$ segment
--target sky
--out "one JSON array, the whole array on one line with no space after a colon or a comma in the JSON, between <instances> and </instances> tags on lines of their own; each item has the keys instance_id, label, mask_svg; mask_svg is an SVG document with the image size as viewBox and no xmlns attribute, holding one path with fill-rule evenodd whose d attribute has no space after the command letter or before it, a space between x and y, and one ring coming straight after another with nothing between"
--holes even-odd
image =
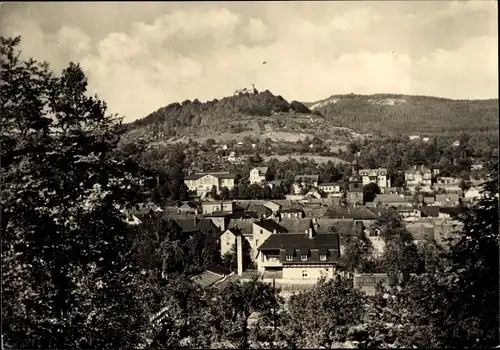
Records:
<instances>
[{"instance_id":1,"label":"sky","mask_svg":"<svg viewBox=\"0 0 500 350\"><path fill-rule=\"evenodd\" d=\"M141 118L170 103L197 99L205 101L232 95L236 89L255 87L260 91L267 90L288 100L314 102L335 94L356 93L360 94L391 93L426 95L462 99L498 98L498 31L497 2L492 0L446 1L403 1L217 2L62 2L1 3L0 8L0 34L4 36L22 35L21 49L24 56L47 62L58 73L72 61L80 64L89 80L89 90L107 102L109 112L123 116L126 122Z\"/></svg>"}]
</instances>

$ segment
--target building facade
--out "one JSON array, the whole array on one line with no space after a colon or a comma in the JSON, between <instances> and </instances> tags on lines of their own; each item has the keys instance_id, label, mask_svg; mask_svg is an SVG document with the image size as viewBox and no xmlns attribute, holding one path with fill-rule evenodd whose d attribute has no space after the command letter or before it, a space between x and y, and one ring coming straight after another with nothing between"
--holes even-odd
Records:
<instances>
[{"instance_id":1,"label":"building facade","mask_svg":"<svg viewBox=\"0 0 500 350\"><path fill-rule=\"evenodd\" d=\"M361 176L363 185L364 186L371 183L375 183L381 188L391 187L391 183L390 178L388 174L388 170L383 168L377 169L363 169L359 170L359 176Z\"/></svg>"},{"instance_id":2,"label":"building facade","mask_svg":"<svg viewBox=\"0 0 500 350\"><path fill-rule=\"evenodd\" d=\"M198 173L191 175L189 175L184 178L184 182L190 191L195 191L198 195L204 192L210 192L214 185L218 193L223 187L227 187L230 191L235 185L235 175L228 172L221 172L219 173Z\"/></svg>"},{"instance_id":3,"label":"building facade","mask_svg":"<svg viewBox=\"0 0 500 350\"><path fill-rule=\"evenodd\" d=\"M330 278L336 274L336 268L340 255L339 238L338 234L320 233L315 233L311 227L307 232L299 233L294 233L272 234L258 249L258 253L256 261L259 272L263 274L264 278L275 278L278 282L299 283L305 283L314 284L323 276Z\"/></svg>"},{"instance_id":4,"label":"building facade","mask_svg":"<svg viewBox=\"0 0 500 350\"><path fill-rule=\"evenodd\" d=\"M269 169L268 167L256 167L250 171L250 175L249 178L250 184L259 184L267 180Z\"/></svg>"}]
</instances>

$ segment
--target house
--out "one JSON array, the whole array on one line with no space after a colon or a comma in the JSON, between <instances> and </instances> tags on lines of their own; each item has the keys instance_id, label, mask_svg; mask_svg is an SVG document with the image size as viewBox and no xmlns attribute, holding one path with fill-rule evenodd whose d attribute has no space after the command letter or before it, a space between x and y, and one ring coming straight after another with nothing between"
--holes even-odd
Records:
<instances>
[{"instance_id":1,"label":"house","mask_svg":"<svg viewBox=\"0 0 500 350\"><path fill-rule=\"evenodd\" d=\"M400 194L404 192L404 188L402 187L388 187L386 188L381 188L381 194Z\"/></svg>"},{"instance_id":2,"label":"house","mask_svg":"<svg viewBox=\"0 0 500 350\"><path fill-rule=\"evenodd\" d=\"M191 175L189 175L184 178L184 182L190 191L195 191L199 196L200 194L210 192L214 185L218 193L220 193L220 191L224 186L231 190L235 185L235 175L228 172L220 172L216 173L198 173Z\"/></svg>"},{"instance_id":3,"label":"house","mask_svg":"<svg viewBox=\"0 0 500 350\"><path fill-rule=\"evenodd\" d=\"M458 206L460 203L460 196L457 194L437 194L435 197L435 201L433 205L436 206L445 207L443 206L453 207Z\"/></svg>"},{"instance_id":4,"label":"house","mask_svg":"<svg viewBox=\"0 0 500 350\"><path fill-rule=\"evenodd\" d=\"M389 279L387 274L383 273L374 273L372 274L355 274L353 280L353 285L355 289L358 289L364 292L368 295L374 296L375 294L377 285L380 284L384 287L389 287Z\"/></svg>"},{"instance_id":5,"label":"house","mask_svg":"<svg viewBox=\"0 0 500 350\"><path fill-rule=\"evenodd\" d=\"M427 142L431 139L429 137L425 137L423 138L422 139L423 142Z\"/></svg>"},{"instance_id":6,"label":"house","mask_svg":"<svg viewBox=\"0 0 500 350\"><path fill-rule=\"evenodd\" d=\"M440 188L446 191L447 192L461 192L462 190L460 186L461 180L457 178L451 177L438 177L434 186L434 188L438 189Z\"/></svg>"},{"instance_id":7,"label":"house","mask_svg":"<svg viewBox=\"0 0 500 350\"><path fill-rule=\"evenodd\" d=\"M231 272L228 268L222 267L217 266L217 267L208 268L200 273L198 273L189 277L190 280L199 285L203 288L207 288L214 287L218 285L229 277L234 275L234 272Z\"/></svg>"},{"instance_id":8,"label":"house","mask_svg":"<svg viewBox=\"0 0 500 350\"><path fill-rule=\"evenodd\" d=\"M198 214L199 209L198 208L196 204L192 202L186 202L177 208L177 212L179 213L186 214Z\"/></svg>"},{"instance_id":9,"label":"house","mask_svg":"<svg viewBox=\"0 0 500 350\"><path fill-rule=\"evenodd\" d=\"M413 197L409 196L400 195L386 194L378 194L372 202L367 202L365 206L375 207L381 206L383 207L388 206L397 207L404 206L413 207Z\"/></svg>"},{"instance_id":10,"label":"house","mask_svg":"<svg viewBox=\"0 0 500 350\"><path fill-rule=\"evenodd\" d=\"M468 201L472 201L480 198L484 195L480 192L482 191L478 188L473 186L474 187L470 187L464 194L464 199Z\"/></svg>"},{"instance_id":11,"label":"house","mask_svg":"<svg viewBox=\"0 0 500 350\"><path fill-rule=\"evenodd\" d=\"M259 218L266 218L270 217L273 213L272 210L262 205L250 203L246 208L245 211L246 213L255 214L254 217Z\"/></svg>"},{"instance_id":12,"label":"house","mask_svg":"<svg viewBox=\"0 0 500 350\"><path fill-rule=\"evenodd\" d=\"M309 190L303 197L304 200L311 199L319 199L323 197L321 193L317 190L313 188L314 189Z\"/></svg>"},{"instance_id":13,"label":"house","mask_svg":"<svg viewBox=\"0 0 500 350\"><path fill-rule=\"evenodd\" d=\"M353 207L344 207L332 206L328 208L323 217L323 219L329 219L338 221L351 220L355 222L363 223L364 226L368 226L378 219L377 215L363 206Z\"/></svg>"},{"instance_id":14,"label":"house","mask_svg":"<svg viewBox=\"0 0 500 350\"><path fill-rule=\"evenodd\" d=\"M268 201L263 204L263 206L270 209L273 213L277 213L281 208L281 205L277 203L272 201Z\"/></svg>"},{"instance_id":15,"label":"house","mask_svg":"<svg viewBox=\"0 0 500 350\"><path fill-rule=\"evenodd\" d=\"M413 221L418 220L421 216L421 212L420 210L415 208L407 207L402 206L397 208L396 209L398 213L403 219L405 221Z\"/></svg>"},{"instance_id":16,"label":"house","mask_svg":"<svg viewBox=\"0 0 500 350\"><path fill-rule=\"evenodd\" d=\"M333 197L340 197L342 196L344 192L345 184L342 182L334 182L330 183L322 183L318 184L318 189L325 193L329 194Z\"/></svg>"},{"instance_id":17,"label":"house","mask_svg":"<svg viewBox=\"0 0 500 350\"><path fill-rule=\"evenodd\" d=\"M300 194L302 190L302 189L310 187L318 187L319 175L296 175L294 180L293 187L293 193L296 194Z\"/></svg>"},{"instance_id":18,"label":"house","mask_svg":"<svg viewBox=\"0 0 500 350\"><path fill-rule=\"evenodd\" d=\"M174 220L181 229L183 233L188 233L188 234L196 232L200 232L205 234L210 235L219 239L220 230L218 226L214 224L212 220L204 218L192 217L194 218L176 219Z\"/></svg>"},{"instance_id":19,"label":"house","mask_svg":"<svg viewBox=\"0 0 500 350\"><path fill-rule=\"evenodd\" d=\"M253 254L252 258L254 261L258 253L258 249L263 242L269 238L273 234L282 233L286 233L289 231L274 220L270 219L265 220L257 221L253 223L252 232L253 240L251 245Z\"/></svg>"},{"instance_id":20,"label":"house","mask_svg":"<svg viewBox=\"0 0 500 350\"><path fill-rule=\"evenodd\" d=\"M298 207L293 207L295 208L289 208L281 209L280 208L279 213L282 218L304 218L305 216L304 210L303 209Z\"/></svg>"},{"instance_id":21,"label":"house","mask_svg":"<svg viewBox=\"0 0 500 350\"><path fill-rule=\"evenodd\" d=\"M433 196L424 196L423 199L423 204L426 205L433 205L435 201L435 197Z\"/></svg>"},{"instance_id":22,"label":"house","mask_svg":"<svg viewBox=\"0 0 500 350\"><path fill-rule=\"evenodd\" d=\"M250 171L250 177L249 175L250 184L259 184L267 180L267 177L269 172L269 168L267 167L256 167Z\"/></svg>"},{"instance_id":23,"label":"house","mask_svg":"<svg viewBox=\"0 0 500 350\"><path fill-rule=\"evenodd\" d=\"M471 171L480 170L484 169L483 168L483 164L479 163L474 163L476 164L472 164L471 167Z\"/></svg>"},{"instance_id":24,"label":"house","mask_svg":"<svg viewBox=\"0 0 500 350\"><path fill-rule=\"evenodd\" d=\"M340 255L339 235L336 233L316 233L312 228L304 232L282 233L273 234L260 245L256 261L259 272L263 274L264 279L275 279L281 283L300 284L315 284L323 275L331 279L336 273L336 269Z\"/></svg>"},{"instance_id":25,"label":"house","mask_svg":"<svg viewBox=\"0 0 500 350\"><path fill-rule=\"evenodd\" d=\"M420 135L410 135L409 138L411 140L416 140L420 139Z\"/></svg>"},{"instance_id":26,"label":"house","mask_svg":"<svg viewBox=\"0 0 500 350\"><path fill-rule=\"evenodd\" d=\"M230 162L235 162L236 160L236 153L233 151L231 151L227 159Z\"/></svg>"},{"instance_id":27,"label":"house","mask_svg":"<svg viewBox=\"0 0 500 350\"><path fill-rule=\"evenodd\" d=\"M384 168L380 168L376 169L363 169L359 170L359 175L361 176L363 185L364 186L371 183L375 183L381 188L391 187L391 183L390 178L388 174L388 170Z\"/></svg>"},{"instance_id":28,"label":"house","mask_svg":"<svg viewBox=\"0 0 500 350\"><path fill-rule=\"evenodd\" d=\"M231 219L226 230L224 230L219 239L220 243L220 248L221 256L223 256L227 253L232 251L233 246L236 245L236 240L237 234L241 234L246 240L251 247L252 236L253 234L252 227L254 220L248 219Z\"/></svg>"},{"instance_id":29,"label":"house","mask_svg":"<svg viewBox=\"0 0 500 350\"><path fill-rule=\"evenodd\" d=\"M435 218L439 217L439 213L440 209L438 206L425 206L420 209L422 218Z\"/></svg>"},{"instance_id":30,"label":"house","mask_svg":"<svg viewBox=\"0 0 500 350\"><path fill-rule=\"evenodd\" d=\"M233 212L236 206L236 205L235 201L210 201L208 202L203 202L202 205L202 213L205 214L210 214L214 212L223 211L231 213Z\"/></svg>"},{"instance_id":31,"label":"house","mask_svg":"<svg viewBox=\"0 0 500 350\"><path fill-rule=\"evenodd\" d=\"M460 214L463 212L463 209L459 207L440 207L439 210L439 214L438 218L449 219L454 219Z\"/></svg>"},{"instance_id":32,"label":"house","mask_svg":"<svg viewBox=\"0 0 500 350\"><path fill-rule=\"evenodd\" d=\"M413 193L418 190L430 192L431 191L432 183L432 170L424 167L413 167L412 169L405 171L405 181L408 188Z\"/></svg>"}]
</instances>

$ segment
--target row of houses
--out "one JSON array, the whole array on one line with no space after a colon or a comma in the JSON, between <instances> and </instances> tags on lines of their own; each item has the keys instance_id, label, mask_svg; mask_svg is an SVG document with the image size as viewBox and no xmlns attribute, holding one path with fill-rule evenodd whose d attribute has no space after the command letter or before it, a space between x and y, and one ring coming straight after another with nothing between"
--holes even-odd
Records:
<instances>
[{"instance_id":1,"label":"row of houses","mask_svg":"<svg viewBox=\"0 0 500 350\"><path fill-rule=\"evenodd\" d=\"M383 196L400 195L408 191L413 194L417 193L424 193L441 192L447 195L455 195L463 196L467 201L480 197L480 181L475 181L469 189L464 192L461 186L461 180L457 178L439 176L439 169L430 169L423 167L414 167L404 172L406 189L402 187L391 187L391 178L387 169L360 169L354 164L352 168L352 176L345 182L319 183L319 175L303 174L295 175L292 192L289 198L298 200L304 197L319 198L345 198L347 204L363 204L363 187L372 183L377 184L381 190L381 195L376 201L380 201ZM185 181L186 186L200 197L205 198L207 194L214 186L218 193L224 186L231 190L236 184L236 175L228 172L216 172L214 173L197 173L186 176ZM256 167L250 171L249 184L265 184L272 187L280 181L270 181L269 167ZM394 201L401 202L400 198ZM435 202L441 202L437 198ZM425 200L430 201L430 197Z\"/></svg>"}]
</instances>

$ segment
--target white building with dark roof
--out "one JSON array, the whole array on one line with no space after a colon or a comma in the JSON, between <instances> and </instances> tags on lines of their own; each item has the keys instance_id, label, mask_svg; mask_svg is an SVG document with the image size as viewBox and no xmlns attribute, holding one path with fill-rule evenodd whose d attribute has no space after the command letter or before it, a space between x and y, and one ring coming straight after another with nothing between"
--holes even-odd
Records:
<instances>
[{"instance_id":1,"label":"white building with dark roof","mask_svg":"<svg viewBox=\"0 0 500 350\"><path fill-rule=\"evenodd\" d=\"M250 171L250 174L249 178L250 184L259 184L265 181L267 177L269 172L269 168L267 167L256 167Z\"/></svg>"},{"instance_id":2,"label":"white building with dark roof","mask_svg":"<svg viewBox=\"0 0 500 350\"><path fill-rule=\"evenodd\" d=\"M391 187L391 183L390 178L388 173L388 169L382 168L376 169L360 169L358 173L362 180L363 186L371 183L375 183L381 188Z\"/></svg>"}]
</instances>

